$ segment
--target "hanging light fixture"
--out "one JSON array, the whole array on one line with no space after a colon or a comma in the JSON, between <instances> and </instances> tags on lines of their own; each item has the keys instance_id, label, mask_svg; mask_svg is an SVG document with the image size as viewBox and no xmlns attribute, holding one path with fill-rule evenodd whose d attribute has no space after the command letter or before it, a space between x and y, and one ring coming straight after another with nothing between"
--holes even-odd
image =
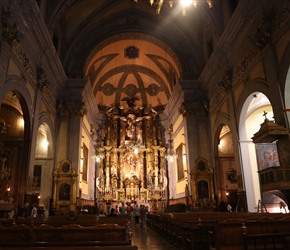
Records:
<instances>
[{"instance_id":1,"label":"hanging light fixture","mask_svg":"<svg viewBox=\"0 0 290 250\"><path fill-rule=\"evenodd\" d=\"M213 0L166 0L168 1L162 0L149 0L151 6L156 5L156 13L159 14L160 14L160 11L164 2L166 2L169 4L170 8L172 8L174 3L181 3L184 7L183 12L182 12L184 17L185 15L185 7L190 5L193 4L196 9L197 5L197 2L200 2L205 1L208 5L209 8L212 8L213 6ZM134 0L134 2L138 3L138 0Z\"/></svg>"},{"instance_id":2,"label":"hanging light fixture","mask_svg":"<svg viewBox=\"0 0 290 250\"><path fill-rule=\"evenodd\" d=\"M171 125L169 129L169 148L168 148L165 156L168 161L173 162L177 157L177 155L173 147L172 132L173 134L173 126Z\"/></svg>"}]
</instances>

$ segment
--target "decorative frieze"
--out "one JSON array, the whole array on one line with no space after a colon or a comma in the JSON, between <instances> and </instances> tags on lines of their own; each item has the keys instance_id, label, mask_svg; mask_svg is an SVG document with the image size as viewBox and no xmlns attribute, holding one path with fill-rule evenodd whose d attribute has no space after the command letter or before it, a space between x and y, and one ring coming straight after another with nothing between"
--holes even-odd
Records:
<instances>
[{"instance_id":1,"label":"decorative frieze","mask_svg":"<svg viewBox=\"0 0 290 250\"><path fill-rule=\"evenodd\" d=\"M208 104L204 101L200 101L198 102L183 102L180 108L179 109L179 113L183 116L206 116L208 113L209 109Z\"/></svg>"},{"instance_id":2,"label":"decorative frieze","mask_svg":"<svg viewBox=\"0 0 290 250\"><path fill-rule=\"evenodd\" d=\"M64 101L60 101L57 106L57 112L59 116L78 116L82 117L87 114L87 110L84 103L82 102L74 102Z\"/></svg>"}]
</instances>

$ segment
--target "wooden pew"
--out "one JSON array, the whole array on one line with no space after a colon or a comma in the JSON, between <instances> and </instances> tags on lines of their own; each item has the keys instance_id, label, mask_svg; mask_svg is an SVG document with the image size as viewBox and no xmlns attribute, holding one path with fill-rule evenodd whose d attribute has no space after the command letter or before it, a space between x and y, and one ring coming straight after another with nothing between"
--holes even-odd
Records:
<instances>
[{"instance_id":1,"label":"wooden pew","mask_svg":"<svg viewBox=\"0 0 290 250\"><path fill-rule=\"evenodd\" d=\"M287 238L290 236L290 232L286 233L282 233L262 234L249 235L245 234L243 235L244 243L244 250L253 250L251 249L260 250L270 250L268 249L275 250L284 250L288 249L288 242Z\"/></svg>"},{"instance_id":2,"label":"wooden pew","mask_svg":"<svg viewBox=\"0 0 290 250\"><path fill-rule=\"evenodd\" d=\"M4 246L0 248L3 250L19 250L24 249L41 250L45 249L62 250L107 250L138 250L138 246L126 245L106 246L62 246L64 245L58 246L33 246L27 245L25 246Z\"/></svg>"},{"instance_id":3,"label":"wooden pew","mask_svg":"<svg viewBox=\"0 0 290 250\"><path fill-rule=\"evenodd\" d=\"M13 225L9 227L6 227L0 226L0 243L5 242L28 242L30 239L31 238L30 233L30 227L26 225L21 224L19 225Z\"/></svg>"},{"instance_id":4,"label":"wooden pew","mask_svg":"<svg viewBox=\"0 0 290 250\"><path fill-rule=\"evenodd\" d=\"M276 239L281 236L290 232L290 224L289 215L285 218L277 219L269 218L253 221L255 220L247 220L240 219L221 221L216 222L216 226L214 231L212 234L211 249L218 250L241 250L246 247L249 249L255 249L255 244L257 244L258 249L263 249L262 239L268 236L269 242ZM280 245L276 245L277 249L283 249L283 240Z\"/></svg>"},{"instance_id":5,"label":"wooden pew","mask_svg":"<svg viewBox=\"0 0 290 250\"><path fill-rule=\"evenodd\" d=\"M210 244L211 238L208 232L209 231L213 232L217 221L230 220L240 220L239 229L240 229L242 222L247 221L253 221L267 219L271 218L274 219L290 218L289 214L273 213L270 214L266 213L244 213L240 212L234 213L210 212L190 212L188 213L171 213L149 214L148 217L148 226L155 230L158 234L174 244L179 248L188 249L206 249Z\"/></svg>"},{"instance_id":6,"label":"wooden pew","mask_svg":"<svg viewBox=\"0 0 290 250\"><path fill-rule=\"evenodd\" d=\"M76 215L72 217L68 215L50 216L46 217L26 218L21 217L14 219L10 219L6 218L1 220L0 223L3 226L11 226L15 224L36 225L40 225L44 224L51 225L57 227L70 224L78 224L82 226L93 226L101 224L117 224L123 226L128 223L128 219L127 215L119 215L112 217L109 216L101 217L95 214L79 214L81 215Z\"/></svg>"},{"instance_id":7,"label":"wooden pew","mask_svg":"<svg viewBox=\"0 0 290 250\"><path fill-rule=\"evenodd\" d=\"M129 239L127 227L123 226L120 226L116 224L106 224L95 226L89 226L83 227L79 225L75 224L71 224L69 225L65 225L61 227L56 227L49 225L40 225L33 228L33 233L34 237L33 237L32 241L37 242L58 242L81 241L127 241L129 245L130 240Z\"/></svg>"}]
</instances>

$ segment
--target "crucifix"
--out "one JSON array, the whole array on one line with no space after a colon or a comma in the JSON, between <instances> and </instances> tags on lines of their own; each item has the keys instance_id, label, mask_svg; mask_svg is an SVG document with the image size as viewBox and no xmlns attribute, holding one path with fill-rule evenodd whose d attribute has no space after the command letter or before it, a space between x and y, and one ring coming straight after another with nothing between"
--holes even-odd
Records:
<instances>
[{"instance_id":1,"label":"crucifix","mask_svg":"<svg viewBox=\"0 0 290 250\"><path fill-rule=\"evenodd\" d=\"M265 116L265 120L268 120L266 116L267 114L266 110L265 112L264 110L263 116Z\"/></svg>"}]
</instances>

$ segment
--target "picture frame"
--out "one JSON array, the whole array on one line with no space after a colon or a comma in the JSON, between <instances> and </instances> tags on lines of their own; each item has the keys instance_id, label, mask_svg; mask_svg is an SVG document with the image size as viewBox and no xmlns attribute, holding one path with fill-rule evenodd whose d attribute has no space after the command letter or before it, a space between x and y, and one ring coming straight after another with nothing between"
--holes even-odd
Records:
<instances>
[{"instance_id":1,"label":"picture frame","mask_svg":"<svg viewBox=\"0 0 290 250\"><path fill-rule=\"evenodd\" d=\"M183 145L182 143L176 148L177 160L177 180L179 181L183 180L185 176L184 174L183 157Z\"/></svg>"},{"instance_id":2,"label":"picture frame","mask_svg":"<svg viewBox=\"0 0 290 250\"><path fill-rule=\"evenodd\" d=\"M280 164L278 152L276 143L258 143L256 145L255 144L257 160L258 170L262 170L271 167L280 166Z\"/></svg>"},{"instance_id":3,"label":"picture frame","mask_svg":"<svg viewBox=\"0 0 290 250\"><path fill-rule=\"evenodd\" d=\"M88 149L86 145L85 144L84 142L83 145L83 163L82 176L82 180L87 181L87 177L88 165Z\"/></svg>"}]
</instances>

